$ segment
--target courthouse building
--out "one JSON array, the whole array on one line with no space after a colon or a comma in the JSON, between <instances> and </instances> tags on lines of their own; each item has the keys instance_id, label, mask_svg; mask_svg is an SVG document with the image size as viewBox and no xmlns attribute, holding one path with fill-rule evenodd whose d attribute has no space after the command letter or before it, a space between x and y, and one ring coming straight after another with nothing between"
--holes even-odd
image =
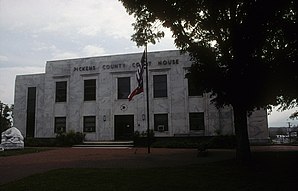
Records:
<instances>
[{"instance_id":1,"label":"courthouse building","mask_svg":"<svg viewBox=\"0 0 298 191\"><path fill-rule=\"evenodd\" d=\"M67 132L72 130L76 132L84 132L86 141L107 140L131 140L135 131L146 131L147 127L146 102L146 94L142 93L134 97L130 102L127 97L137 86L136 73L137 67L141 60L142 53L130 54L49 61L46 64L45 74L20 75L16 77L15 86L15 93L14 124L22 133L26 137L46 138L55 137L58 131ZM234 134L233 109L229 106L218 110L210 101L209 94L200 93L185 76L191 64L189 55L174 51L148 52L149 76L149 92L150 128L154 129L155 135L160 137L177 136L209 136L221 134L226 135ZM250 139L256 141L267 140L268 136L267 110L257 110L248 118L249 134Z\"/></svg>"}]
</instances>

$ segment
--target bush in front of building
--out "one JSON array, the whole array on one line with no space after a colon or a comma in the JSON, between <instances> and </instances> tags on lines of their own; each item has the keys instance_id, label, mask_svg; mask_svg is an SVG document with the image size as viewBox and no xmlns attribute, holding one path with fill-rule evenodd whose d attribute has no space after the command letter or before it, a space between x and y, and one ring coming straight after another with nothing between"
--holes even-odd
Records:
<instances>
[{"instance_id":1,"label":"bush in front of building","mask_svg":"<svg viewBox=\"0 0 298 191\"><path fill-rule=\"evenodd\" d=\"M138 132L140 131L135 131L134 134L133 139L135 148L136 147L144 147L148 146L148 142L147 131ZM154 143L155 139L155 135L153 130L151 130L153 129L149 130L149 134L150 144L151 145Z\"/></svg>"},{"instance_id":2,"label":"bush in front of building","mask_svg":"<svg viewBox=\"0 0 298 191\"><path fill-rule=\"evenodd\" d=\"M153 142L152 147L159 148L197 148L199 145L199 141L197 141L192 138L186 138L168 137L158 137L154 143Z\"/></svg>"},{"instance_id":3,"label":"bush in front of building","mask_svg":"<svg viewBox=\"0 0 298 191\"><path fill-rule=\"evenodd\" d=\"M216 136L212 137L208 143L208 148L212 148L217 149L217 148L232 149L236 148L236 139L235 135L219 135L221 136Z\"/></svg>"},{"instance_id":4,"label":"bush in front of building","mask_svg":"<svg viewBox=\"0 0 298 191\"><path fill-rule=\"evenodd\" d=\"M62 132L57 133L56 138L57 147L58 146L72 146L74 145L83 143L85 136L86 135L80 132L79 132L70 131L66 133Z\"/></svg>"},{"instance_id":5,"label":"bush in front of building","mask_svg":"<svg viewBox=\"0 0 298 191\"><path fill-rule=\"evenodd\" d=\"M57 143L56 138L37 138L28 137L27 139L26 137L24 141L25 147L53 147L57 146Z\"/></svg>"},{"instance_id":6,"label":"bush in front of building","mask_svg":"<svg viewBox=\"0 0 298 191\"><path fill-rule=\"evenodd\" d=\"M85 136L83 133L79 132L70 131L66 133L61 132L56 134L56 137L54 138L34 138L28 137L30 138L25 138L24 143L25 143L25 147L54 147L59 146L57 147L64 146L72 146L76 144L81 144L84 140Z\"/></svg>"},{"instance_id":7,"label":"bush in front of building","mask_svg":"<svg viewBox=\"0 0 298 191\"><path fill-rule=\"evenodd\" d=\"M161 148L199 148L204 147L207 149L232 149L236 147L236 140L234 135L223 135L219 136L210 136L184 137L157 137L155 138L155 142L151 145L152 147Z\"/></svg>"}]
</instances>

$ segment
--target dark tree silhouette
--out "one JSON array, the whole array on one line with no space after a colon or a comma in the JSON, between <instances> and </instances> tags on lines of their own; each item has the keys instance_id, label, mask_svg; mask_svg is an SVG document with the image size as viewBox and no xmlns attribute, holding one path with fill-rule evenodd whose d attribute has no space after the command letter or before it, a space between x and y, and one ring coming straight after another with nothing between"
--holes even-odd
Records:
<instances>
[{"instance_id":1,"label":"dark tree silhouette","mask_svg":"<svg viewBox=\"0 0 298 191\"><path fill-rule=\"evenodd\" d=\"M13 104L10 108L7 104L5 104L0 101L0 133L11 127L11 123L10 119L8 119L9 116L13 117L14 116L9 113L12 112L13 108Z\"/></svg>"},{"instance_id":2,"label":"dark tree silhouette","mask_svg":"<svg viewBox=\"0 0 298 191\"><path fill-rule=\"evenodd\" d=\"M293 120L296 119L298 119L298 111L295 111L295 112L291 114L289 118Z\"/></svg>"},{"instance_id":3,"label":"dark tree silhouette","mask_svg":"<svg viewBox=\"0 0 298 191\"><path fill-rule=\"evenodd\" d=\"M187 76L196 82L197 88L205 92L212 92L214 103L219 107L232 104L234 110L235 130L237 141L236 158L243 161L250 160L251 156L247 130L247 115L256 108L267 108L271 105L280 105L284 108L297 106L298 89L297 42L297 5L295 0L221 0L162 0L158 1L146 0L120 0L126 8L127 12L134 15L137 21L133 24L135 32L131 39L141 46L149 42L154 43L165 34L156 27L159 23L164 27L169 28L172 32L177 47L184 51L189 52L193 62L190 72Z\"/></svg>"}]
</instances>

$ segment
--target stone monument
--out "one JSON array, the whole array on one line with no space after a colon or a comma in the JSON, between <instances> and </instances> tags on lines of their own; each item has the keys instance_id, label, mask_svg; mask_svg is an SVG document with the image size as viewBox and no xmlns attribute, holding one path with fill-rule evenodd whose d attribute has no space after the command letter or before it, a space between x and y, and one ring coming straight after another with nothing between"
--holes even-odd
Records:
<instances>
[{"instance_id":1,"label":"stone monument","mask_svg":"<svg viewBox=\"0 0 298 191\"><path fill-rule=\"evenodd\" d=\"M24 139L20 131L15 127L12 127L6 130L7 131L2 132L1 137L1 141L0 150L20 149L22 149L24 148Z\"/></svg>"}]
</instances>

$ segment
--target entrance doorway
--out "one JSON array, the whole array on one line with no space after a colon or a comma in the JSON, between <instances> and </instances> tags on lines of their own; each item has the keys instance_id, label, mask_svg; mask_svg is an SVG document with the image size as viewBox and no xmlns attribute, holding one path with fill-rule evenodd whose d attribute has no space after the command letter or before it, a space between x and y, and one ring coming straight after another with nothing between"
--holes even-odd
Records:
<instances>
[{"instance_id":1,"label":"entrance doorway","mask_svg":"<svg viewBox=\"0 0 298 191\"><path fill-rule=\"evenodd\" d=\"M114 119L115 139L116 140L131 140L133 139L134 131L134 115L115 115Z\"/></svg>"}]
</instances>

